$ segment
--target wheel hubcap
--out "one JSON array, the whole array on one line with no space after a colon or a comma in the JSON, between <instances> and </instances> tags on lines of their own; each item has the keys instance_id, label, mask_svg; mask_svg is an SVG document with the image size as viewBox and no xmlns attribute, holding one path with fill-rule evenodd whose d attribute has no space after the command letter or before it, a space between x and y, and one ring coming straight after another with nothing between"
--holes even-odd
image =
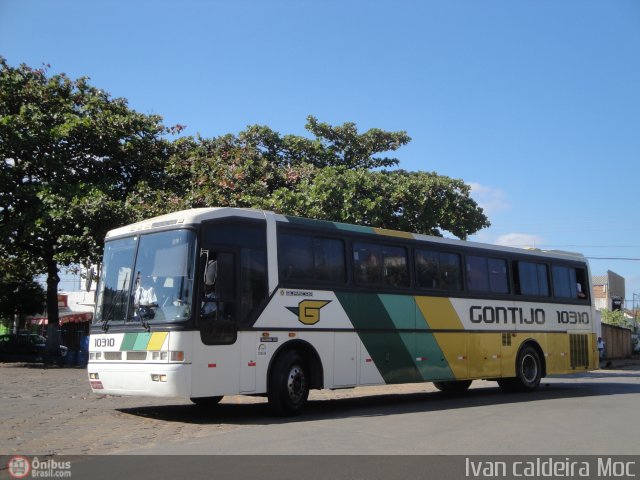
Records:
<instances>
[{"instance_id":1,"label":"wheel hubcap","mask_svg":"<svg viewBox=\"0 0 640 480\"><path fill-rule=\"evenodd\" d=\"M289 397L293 403L297 403L303 400L304 393L306 388L306 382L303 370L297 365L292 367L289 373L287 381L287 385L288 393Z\"/></svg>"},{"instance_id":2,"label":"wheel hubcap","mask_svg":"<svg viewBox=\"0 0 640 480\"><path fill-rule=\"evenodd\" d=\"M523 357L521 370L522 370L523 379L530 383L535 381L537 377L538 373L538 368L536 359L530 354L528 354Z\"/></svg>"}]
</instances>

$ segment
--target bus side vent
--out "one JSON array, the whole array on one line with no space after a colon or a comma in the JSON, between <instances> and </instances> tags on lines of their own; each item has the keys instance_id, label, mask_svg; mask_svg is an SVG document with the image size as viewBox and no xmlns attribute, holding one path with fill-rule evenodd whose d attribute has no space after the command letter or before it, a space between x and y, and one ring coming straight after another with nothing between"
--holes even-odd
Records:
<instances>
[{"instance_id":1,"label":"bus side vent","mask_svg":"<svg viewBox=\"0 0 640 480\"><path fill-rule=\"evenodd\" d=\"M512 342L511 343L512 338L512 334L510 333L502 333L502 346L511 346Z\"/></svg>"},{"instance_id":2,"label":"bus side vent","mask_svg":"<svg viewBox=\"0 0 640 480\"><path fill-rule=\"evenodd\" d=\"M570 354L571 368L575 369L578 368L588 368L589 365L588 334L570 334Z\"/></svg>"},{"instance_id":3,"label":"bus side vent","mask_svg":"<svg viewBox=\"0 0 640 480\"><path fill-rule=\"evenodd\" d=\"M147 352L145 351L128 351L127 354L127 360L130 360L143 361L147 359Z\"/></svg>"}]
</instances>

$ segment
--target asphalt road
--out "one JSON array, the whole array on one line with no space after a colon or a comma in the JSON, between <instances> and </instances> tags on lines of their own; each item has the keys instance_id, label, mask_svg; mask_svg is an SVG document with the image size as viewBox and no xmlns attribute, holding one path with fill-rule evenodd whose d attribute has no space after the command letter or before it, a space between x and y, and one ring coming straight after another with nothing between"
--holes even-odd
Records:
<instances>
[{"instance_id":1,"label":"asphalt road","mask_svg":"<svg viewBox=\"0 0 640 480\"><path fill-rule=\"evenodd\" d=\"M636 362L615 370L603 370L570 377L544 379L541 389L531 394L502 394L493 382L476 381L465 395L451 395L438 392L429 384L358 388L349 390L312 392L306 414L294 419L274 418L262 398L227 397L214 410L204 411L185 400L94 395L89 391L85 370L0 365L0 455L164 454L412 454L525 454L534 455L623 454L638 455L640 447L636 414L640 401L640 364Z\"/></svg>"},{"instance_id":2,"label":"asphalt road","mask_svg":"<svg viewBox=\"0 0 640 480\"><path fill-rule=\"evenodd\" d=\"M334 455L343 454L386 455L460 454L469 455L491 454L502 455L508 454L529 455L640 454L639 430L635 423L640 397L640 376L638 370L614 371L602 371L575 378L556 378L545 381L543 388L532 394L502 394L492 382L480 382L464 395L450 395L432 391L398 394L392 392L354 398L312 401L305 415L295 420L275 421L262 409L225 405L209 418L218 422L241 423L244 427L228 432L219 432L178 443L162 443L133 450L133 454L319 454ZM159 409L134 409L129 413L150 415L169 421L188 421L180 407L164 407Z\"/></svg>"}]
</instances>

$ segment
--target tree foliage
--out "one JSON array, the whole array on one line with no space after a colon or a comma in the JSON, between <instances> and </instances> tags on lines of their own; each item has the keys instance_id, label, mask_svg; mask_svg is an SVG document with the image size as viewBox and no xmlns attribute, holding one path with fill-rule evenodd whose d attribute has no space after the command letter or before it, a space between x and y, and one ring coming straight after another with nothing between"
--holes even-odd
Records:
<instances>
[{"instance_id":1,"label":"tree foliage","mask_svg":"<svg viewBox=\"0 0 640 480\"><path fill-rule=\"evenodd\" d=\"M21 323L26 315L32 315L42 311L42 307L45 300L45 293L42 287L34 280L36 267L28 258L17 258L9 254L0 245L0 319L11 320L16 314Z\"/></svg>"},{"instance_id":2,"label":"tree foliage","mask_svg":"<svg viewBox=\"0 0 640 480\"><path fill-rule=\"evenodd\" d=\"M166 142L161 138L166 131L159 117L140 114L130 109L124 99L116 98L90 85L87 78L73 80L62 74L47 77L46 69L33 69L25 65L12 67L0 56L0 234L6 250L17 258L28 257L47 278L47 305L50 325L58 323L57 298L58 266L97 260L101 243L107 230L127 220L126 199L140 180L151 181L161 170L161 161L166 153Z\"/></svg>"},{"instance_id":3,"label":"tree foliage","mask_svg":"<svg viewBox=\"0 0 640 480\"><path fill-rule=\"evenodd\" d=\"M437 235L447 231L463 239L489 224L486 217L470 195L470 187L462 181L428 172L412 172L387 168L397 166L398 159L378 155L395 150L411 141L406 132L388 132L374 128L360 134L353 122L333 127L310 116L305 127L315 138L279 134L266 126L251 126L237 135L226 135L211 139L186 137L174 142L164 177L158 185L147 184L130 198L130 205L137 211L140 218L182 208L225 206L262 208L293 215Z\"/></svg>"},{"instance_id":4,"label":"tree foliage","mask_svg":"<svg viewBox=\"0 0 640 480\"><path fill-rule=\"evenodd\" d=\"M602 322L611 325L623 327L628 328L632 327L632 321L626 318L624 314L621 310L616 310L612 311L607 309L601 309L600 312Z\"/></svg>"},{"instance_id":5,"label":"tree foliage","mask_svg":"<svg viewBox=\"0 0 640 480\"><path fill-rule=\"evenodd\" d=\"M438 235L446 231L463 238L490 224L485 215L469 195L471 189L462 181L427 172L398 170L399 160L389 155L411 140L405 131L391 132L373 128L361 133L353 122L334 126L309 116L306 125L309 136L282 135L267 126L251 125L241 132L212 138L184 137L169 142L167 134L178 133L182 127L165 128L158 115L145 115L132 110L125 101L90 85L87 78L71 79L63 74L48 76L46 68L12 67L0 56L0 233L2 248L13 261L27 261L34 267L23 279L27 284L30 273L47 274L47 302L50 324L58 323L57 301L58 267L97 261L102 251L103 237L109 229L130 221L185 208L219 206L264 208L287 214Z\"/></svg>"}]
</instances>

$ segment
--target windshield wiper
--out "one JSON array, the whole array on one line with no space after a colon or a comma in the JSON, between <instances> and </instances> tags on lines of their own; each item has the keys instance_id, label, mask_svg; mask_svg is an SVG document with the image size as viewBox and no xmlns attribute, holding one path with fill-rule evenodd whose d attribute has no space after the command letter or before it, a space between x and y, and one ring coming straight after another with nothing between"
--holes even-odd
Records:
<instances>
[{"instance_id":1,"label":"windshield wiper","mask_svg":"<svg viewBox=\"0 0 640 480\"><path fill-rule=\"evenodd\" d=\"M146 305L140 305L137 309L136 313L140 320L140 322L143 327L148 332L150 332L150 325L149 320L152 320L155 316L154 308L158 308L158 304L150 304Z\"/></svg>"},{"instance_id":2,"label":"windshield wiper","mask_svg":"<svg viewBox=\"0 0 640 480\"><path fill-rule=\"evenodd\" d=\"M141 324L146 331L149 332L150 332L151 328L149 323L144 317L140 316Z\"/></svg>"}]
</instances>

